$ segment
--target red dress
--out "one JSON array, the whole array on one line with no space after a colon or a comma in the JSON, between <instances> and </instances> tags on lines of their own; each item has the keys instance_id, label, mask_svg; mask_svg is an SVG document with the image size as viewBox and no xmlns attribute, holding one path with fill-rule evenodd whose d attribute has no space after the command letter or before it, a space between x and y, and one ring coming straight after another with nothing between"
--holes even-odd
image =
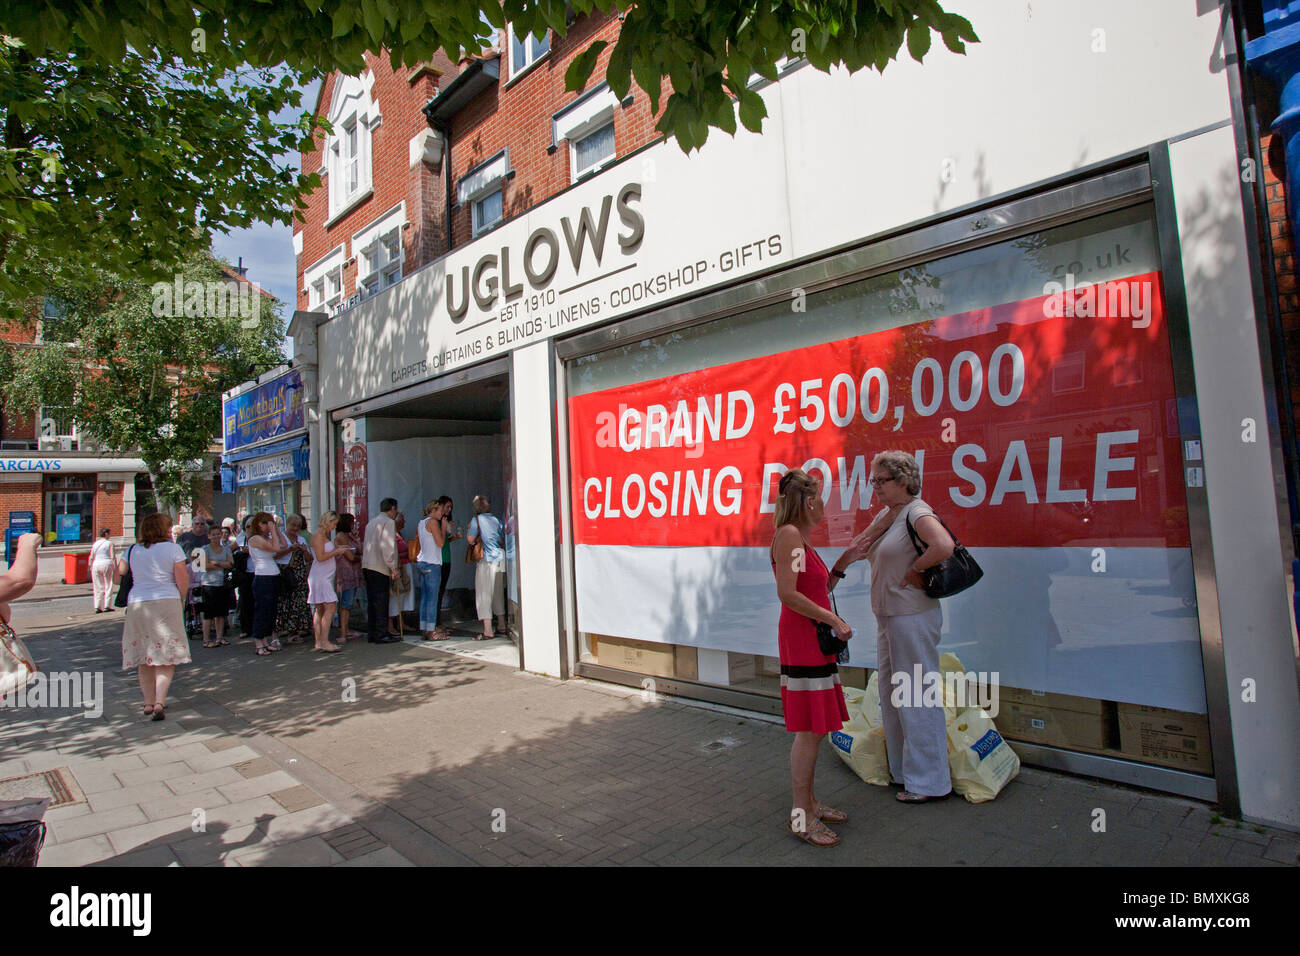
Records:
<instances>
[{"instance_id":1,"label":"red dress","mask_svg":"<svg viewBox=\"0 0 1300 956\"><path fill-rule=\"evenodd\" d=\"M848 716L835 657L821 653L814 622L809 618L783 605L778 626L782 700L786 729L791 732L829 733L841 729ZM805 551L816 560L805 561L805 568L798 573L796 584L798 592L827 610L831 609L828 589L829 571L814 549L805 543Z\"/></svg>"}]
</instances>

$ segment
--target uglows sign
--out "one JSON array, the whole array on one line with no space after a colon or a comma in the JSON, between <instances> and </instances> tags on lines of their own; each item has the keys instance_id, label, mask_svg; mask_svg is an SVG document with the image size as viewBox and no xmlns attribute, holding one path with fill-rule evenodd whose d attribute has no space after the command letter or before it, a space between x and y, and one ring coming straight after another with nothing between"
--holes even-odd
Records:
<instances>
[{"instance_id":1,"label":"uglows sign","mask_svg":"<svg viewBox=\"0 0 1300 956\"><path fill-rule=\"evenodd\" d=\"M589 247L594 268L602 267L611 221L612 208L625 230L617 234L617 245L623 256L632 256L641 245L645 232L645 221L640 211L631 204L640 204L642 186L636 182L623 185L615 194L604 195L594 216L590 205L583 206L576 216L561 216L559 230L546 226L534 229L519 250L506 246L483 255L471 266L467 264L461 267L458 278L454 270L447 273L444 306L453 323L462 323L468 314L471 295L480 310L491 310L501 302L508 303L525 296L526 291L535 292L545 290L555 276L563 253L567 254L575 274L581 276L584 256Z\"/></svg>"}]
</instances>

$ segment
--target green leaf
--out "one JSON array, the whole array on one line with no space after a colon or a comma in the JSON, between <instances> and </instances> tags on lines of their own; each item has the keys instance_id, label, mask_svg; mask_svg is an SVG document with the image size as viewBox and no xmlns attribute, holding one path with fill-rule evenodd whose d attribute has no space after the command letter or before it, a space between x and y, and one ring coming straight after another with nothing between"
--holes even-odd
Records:
<instances>
[{"instance_id":1,"label":"green leaf","mask_svg":"<svg viewBox=\"0 0 1300 956\"><path fill-rule=\"evenodd\" d=\"M919 20L913 20L907 31L907 45L909 53L915 61L920 62L930 48L931 44L930 27Z\"/></svg>"},{"instance_id":2,"label":"green leaf","mask_svg":"<svg viewBox=\"0 0 1300 956\"><path fill-rule=\"evenodd\" d=\"M583 88L594 71L600 54L609 43L603 40L598 40L589 45L584 51L572 60L566 72L565 79L565 89L569 91L575 91Z\"/></svg>"},{"instance_id":3,"label":"green leaf","mask_svg":"<svg viewBox=\"0 0 1300 956\"><path fill-rule=\"evenodd\" d=\"M757 133L761 132L762 120L768 116L766 105L759 93L747 88L741 95L740 99L739 114L740 120L747 130Z\"/></svg>"}]
</instances>

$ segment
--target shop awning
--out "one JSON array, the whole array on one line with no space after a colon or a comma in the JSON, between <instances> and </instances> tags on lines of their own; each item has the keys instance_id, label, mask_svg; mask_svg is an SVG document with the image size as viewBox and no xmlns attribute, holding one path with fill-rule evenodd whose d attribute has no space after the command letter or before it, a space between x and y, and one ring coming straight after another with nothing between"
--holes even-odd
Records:
<instances>
[{"instance_id":1,"label":"shop awning","mask_svg":"<svg viewBox=\"0 0 1300 956\"><path fill-rule=\"evenodd\" d=\"M308 434L300 434L295 436L255 447L241 449L223 454L222 459L223 464L232 464L236 462L299 449L306 447L308 443Z\"/></svg>"}]
</instances>

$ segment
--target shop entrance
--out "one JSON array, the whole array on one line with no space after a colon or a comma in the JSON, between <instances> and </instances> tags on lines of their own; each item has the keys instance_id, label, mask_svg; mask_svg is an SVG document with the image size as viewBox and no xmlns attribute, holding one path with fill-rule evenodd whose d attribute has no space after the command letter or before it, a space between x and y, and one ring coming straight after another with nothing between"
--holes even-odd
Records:
<instances>
[{"instance_id":1,"label":"shop entrance","mask_svg":"<svg viewBox=\"0 0 1300 956\"><path fill-rule=\"evenodd\" d=\"M451 498L456 537L444 551L445 583L439 608L439 623L453 634L448 643L428 645L464 649L486 659L521 667L522 626L516 544L516 517L510 415L510 385L508 368L488 368L466 381L427 384L417 395L384 404L378 399L344 419L336 415L336 497L338 509L374 517L384 498L396 498L402 521L401 536L414 543L426 504L442 496ZM410 640L420 640L421 576L414 562L405 566L411 589L389 602L395 625ZM485 528L500 529L496 536L488 536L483 567L466 562L467 533L473 526L475 497L486 500ZM482 640L485 630L479 614L485 610L491 619L492 638ZM353 443L344 441L349 419ZM423 579L440 586L437 576Z\"/></svg>"}]
</instances>

